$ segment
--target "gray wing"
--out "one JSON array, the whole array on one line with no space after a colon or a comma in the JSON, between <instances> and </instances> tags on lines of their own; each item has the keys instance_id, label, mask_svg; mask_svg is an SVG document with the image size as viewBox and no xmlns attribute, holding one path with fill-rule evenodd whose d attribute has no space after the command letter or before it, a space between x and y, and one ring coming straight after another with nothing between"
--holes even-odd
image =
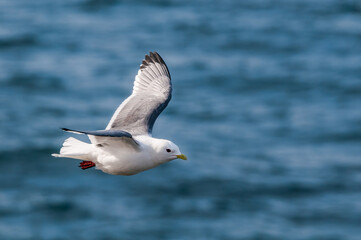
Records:
<instances>
[{"instance_id":1,"label":"gray wing","mask_svg":"<svg viewBox=\"0 0 361 240\"><path fill-rule=\"evenodd\" d=\"M171 84L171 78L166 64L157 52L146 55L135 78L132 94L120 105L114 114L105 130L123 130L135 135L151 134L154 123L158 116L167 106L171 98L172 87Z\"/></svg>"},{"instance_id":2,"label":"gray wing","mask_svg":"<svg viewBox=\"0 0 361 240\"><path fill-rule=\"evenodd\" d=\"M73 130L65 128L62 128L62 130L78 134L86 134L89 138L91 142L95 145L99 147L105 147L111 145L116 145L118 146L123 145L138 151L139 149L139 145L137 141L133 138L131 134L125 131L119 130L105 130L85 131Z\"/></svg>"}]
</instances>

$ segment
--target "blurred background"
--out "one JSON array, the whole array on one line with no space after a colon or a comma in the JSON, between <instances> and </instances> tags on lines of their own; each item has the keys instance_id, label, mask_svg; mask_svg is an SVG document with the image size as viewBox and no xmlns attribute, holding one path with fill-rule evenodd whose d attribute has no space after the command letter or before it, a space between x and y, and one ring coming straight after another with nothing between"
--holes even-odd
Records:
<instances>
[{"instance_id":1,"label":"blurred background","mask_svg":"<svg viewBox=\"0 0 361 240\"><path fill-rule=\"evenodd\" d=\"M189 1L185 0L57 0L19 1L0 0L0 239L241 239L254 240L267 239L326 240L361 239L361 1L324 0L320 1L302 0ZM189 161L175 161L131 177L112 176L93 169L82 171L78 166L79 162L71 159L55 159L49 155L59 151L62 141L71 135L60 131L60 127L79 129L104 129L119 104L131 93L134 77L145 54L150 51L158 51L170 68L174 88L172 101L157 121L153 133L154 137L172 139L188 157Z\"/></svg>"}]
</instances>

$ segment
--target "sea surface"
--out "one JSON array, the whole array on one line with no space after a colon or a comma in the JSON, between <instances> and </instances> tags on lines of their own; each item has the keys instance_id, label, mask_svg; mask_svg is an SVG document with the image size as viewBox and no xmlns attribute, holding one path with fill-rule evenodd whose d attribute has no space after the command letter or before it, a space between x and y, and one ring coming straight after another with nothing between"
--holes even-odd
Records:
<instances>
[{"instance_id":1,"label":"sea surface","mask_svg":"<svg viewBox=\"0 0 361 240\"><path fill-rule=\"evenodd\" d=\"M242 1L134 0L0 0L0 239L122 239L177 240L195 239L214 240L361 240L361 2L348 0L246 0ZM173 99L154 125L153 136L173 140L188 157L188 161L177 160L131 177L108 175L94 169L80 170L78 160L53 158L50 154L58 151L63 141L72 134L61 132L60 127L79 129L104 129L117 106L131 93L134 77L145 54L151 51L158 51L168 65L173 81Z\"/></svg>"}]
</instances>

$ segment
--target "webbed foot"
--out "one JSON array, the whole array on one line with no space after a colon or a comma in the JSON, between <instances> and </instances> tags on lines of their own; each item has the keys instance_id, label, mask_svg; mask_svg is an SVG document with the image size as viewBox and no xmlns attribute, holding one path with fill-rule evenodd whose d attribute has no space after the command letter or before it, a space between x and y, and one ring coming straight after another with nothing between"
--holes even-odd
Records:
<instances>
[{"instance_id":1,"label":"webbed foot","mask_svg":"<svg viewBox=\"0 0 361 240\"><path fill-rule=\"evenodd\" d=\"M91 161L84 161L80 163L79 168L80 166L83 170L97 166L95 165L96 164Z\"/></svg>"}]
</instances>

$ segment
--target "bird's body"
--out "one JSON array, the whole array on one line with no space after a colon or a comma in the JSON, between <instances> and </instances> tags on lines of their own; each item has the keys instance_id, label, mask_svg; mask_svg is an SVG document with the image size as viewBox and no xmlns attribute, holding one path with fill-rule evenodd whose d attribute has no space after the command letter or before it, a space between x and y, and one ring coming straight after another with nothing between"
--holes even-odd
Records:
<instances>
[{"instance_id":1,"label":"bird's body","mask_svg":"<svg viewBox=\"0 0 361 240\"><path fill-rule=\"evenodd\" d=\"M87 134L92 143L86 143L71 137L65 140L59 154L52 154L56 157L64 157L78 159L83 161L80 166L85 169L95 166L99 169L108 174L121 175L132 175L155 167L161 164L178 158L186 160L185 155L181 154L178 147L175 144L168 140L153 138L151 135L153 124L160 113L164 110L171 98L171 94L172 88L168 69L163 60L157 53L150 53L150 56L146 56L135 79L132 95L127 98L118 108L114 114L105 130L89 131L80 131L67 129L63 128L63 130L79 134Z\"/></svg>"}]
</instances>

